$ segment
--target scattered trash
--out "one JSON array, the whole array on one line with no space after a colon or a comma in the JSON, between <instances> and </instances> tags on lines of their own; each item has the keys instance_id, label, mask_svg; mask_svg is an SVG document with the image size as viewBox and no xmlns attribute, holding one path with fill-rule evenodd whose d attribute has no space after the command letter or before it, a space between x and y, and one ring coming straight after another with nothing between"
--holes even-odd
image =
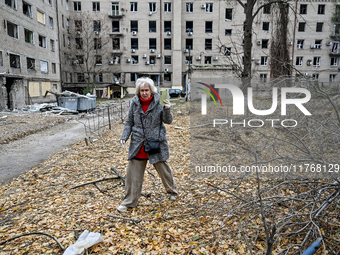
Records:
<instances>
[{"instance_id":1,"label":"scattered trash","mask_svg":"<svg viewBox=\"0 0 340 255\"><path fill-rule=\"evenodd\" d=\"M87 230L85 230L79 237L75 244L70 245L65 251L63 254L64 255L79 255L84 254L85 250L90 247L98 243L103 241L103 238L101 234L99 233L90 232Z\"/></svg>"}]
</instances>

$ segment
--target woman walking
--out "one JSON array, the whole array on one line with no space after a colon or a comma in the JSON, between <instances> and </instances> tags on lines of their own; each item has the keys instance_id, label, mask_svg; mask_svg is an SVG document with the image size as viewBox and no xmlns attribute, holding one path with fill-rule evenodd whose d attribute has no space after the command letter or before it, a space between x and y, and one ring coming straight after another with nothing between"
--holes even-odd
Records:
<instances>
[{"instance_id":1,"label":"woman walking","mask_svg":"<svg viewBox=\"0 0 340 255\"><path fill-rule=\"evenodd\" d=\"M136 207L141 194L144 174L146 166L148 160L153 165L160 176L167 193L169 194L169 199L176 200L178 194L170 165L166 161L169 157L169 150L166 138L166 130L164 124L169 124L173 121L173 116L171 112L169 100L164 100L164 105L159 104L160 97L155 86L153 81L149 78L139 78L136 82L136 94L132 99L128 115L120 141L123 147L131 134L131 138L128 156L129 163L128 163L125 186L125 196L123 201L117 210L123 212L130 208ZM159 141L159 148L158 152L145 152L145 143L149 141Z\"/></svg>"}]
</instances>

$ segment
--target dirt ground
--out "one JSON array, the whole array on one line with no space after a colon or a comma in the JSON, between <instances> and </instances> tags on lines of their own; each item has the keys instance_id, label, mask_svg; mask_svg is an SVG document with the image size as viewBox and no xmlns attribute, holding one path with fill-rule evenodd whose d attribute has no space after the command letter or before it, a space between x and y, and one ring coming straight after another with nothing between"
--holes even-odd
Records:
<instances>
[{"instance_id":1,"label":"dirt ground","mask_svg":"<svg viewBox=\"0 0 340 255\"><path fill-rule=\"evenodd\" d=\"M9 113L0 113L0 176L0 184L7 182L41 163L52 155L85 138L84 125L77 121L80 115L57 115L49 113L33 112L25 112L15 113L11 112Z\"/></svg>"}]
</instances>

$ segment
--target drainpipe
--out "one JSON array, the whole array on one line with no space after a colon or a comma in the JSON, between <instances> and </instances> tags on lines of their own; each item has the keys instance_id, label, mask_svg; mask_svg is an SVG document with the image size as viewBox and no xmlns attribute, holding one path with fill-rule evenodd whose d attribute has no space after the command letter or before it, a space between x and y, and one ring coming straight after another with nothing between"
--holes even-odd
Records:
<instances>
[{"instance_id":1,"label":"drainpipe","mask_svg":"<svg viewBox=\"0 0 340 255\"><path fill-rule=\"evenodd\" d=\"M294 58L295 44L296 27L297 25L297 6L298 2L299 1L295 0L295 5L294 18L294 22L293 37L292 51L292 55L291 66L293 66L294 62ZM292 69L291 67L290 69Z\"/></svg>"},{"instance_id":2,"label":"drainpipe","mask_svg":"<svg viewBox=\"0 0 340 255\"><path fill-rule=\"evenodd\" d=\"M163 28L162 24L163 20L162 19L162 0L160 0L160 27L159 31L160 35L160 52L161 56L160 61L161 62L160 65L160 73L158 77L159 77L158 80L158 92L160 92L160 82L161 76L163 73L163 69L162 65L163 67L163 63L162 59L163 61L162 46L162 26Z\"/></svg>"},{"instance_id":3,"label":"drainpipe","mask_svg":"<svg viewBox=\"0 0 340 255\"><path fill-rule=\"evenodd\" d=\"M59 17L58 13L59 15L58 6L58 0L55 1L56 5L56 14L57 30L57 41L56 43L58 44L59 58L59 67L60 75L59 77L61 88L63 84L62 77L62 67L61 62L62 58L61 54L60 39L59 21Z\"/></svg>"}]
</instances>

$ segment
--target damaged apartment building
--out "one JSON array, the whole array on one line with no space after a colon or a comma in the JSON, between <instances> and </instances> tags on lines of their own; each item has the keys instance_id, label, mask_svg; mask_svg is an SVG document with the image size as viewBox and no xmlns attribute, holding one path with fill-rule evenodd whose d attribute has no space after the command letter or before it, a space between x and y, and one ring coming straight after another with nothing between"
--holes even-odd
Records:
<instances>
[{"instance_id":1,"label":"damaged apartment building","mask_svg":"<svg viewBox=\"0 0 340 255\"><path fill-rule=\"evenodd\" d=\"M243 69L243 28L245 17L244 9L237 1L213 0L118 1L78 0L0 0L0 109L16 109L30 103L51 101L55 100L53 93L45 96L47 90L58 92L69 90L77 93L92 92L98 97L122 97L135 94L135 80L143 75L152 78L160 89L180 89L185 90L189 80L217 84L232 83L239 86L242 82L236 72ZM337 0L316 0L306 1L287 1L289 5L287 16L287 39L279 50L272 46L277 39L276 32L281 29L277 7L268 5L260 9L253 22L253 27L251 64L253 73L251 86L264 85L274 81L272 64L283 48L287 51L287 61L295 77L303 76L321 83L326 86L338 86L339 82L340 5ZM262 5L264 1L257 1L254 7L254 11Z\"/></svg>"},{"instance_id":2,"label":"damaged apartment building","mask_svg":"<svg viewBox=\"0 0 340 255\"><path fill-rule=\"evenodd\" d=\"M47 90L61 91L59 64L58 30L57 23L57 8L54 1L47 1L1 0L0 5L1 22L0 29L0 110L6 109L10 110L23 108L27 104L55 101L54 94L45 96Z\"/></svg>"}]
</instances>

